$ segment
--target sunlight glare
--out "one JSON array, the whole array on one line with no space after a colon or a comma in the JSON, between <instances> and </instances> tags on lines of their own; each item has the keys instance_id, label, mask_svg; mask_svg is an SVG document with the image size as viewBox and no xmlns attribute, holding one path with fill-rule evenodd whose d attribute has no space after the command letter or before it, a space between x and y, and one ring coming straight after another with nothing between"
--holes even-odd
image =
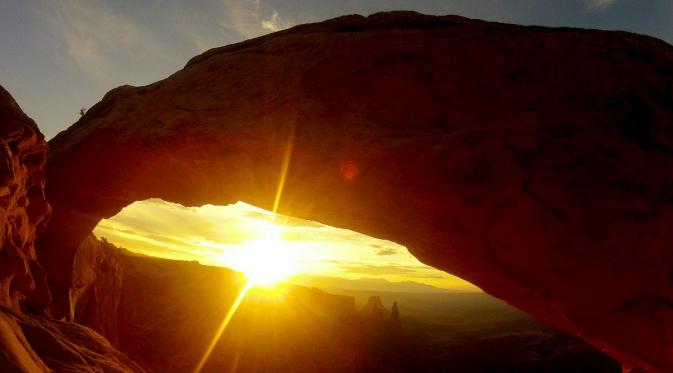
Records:
<instances>
[{"instance_id":1,"label":"sunlight glare","mask_svg":"<svg viewBox=\"0 0 673 373\"><path fill-rule=\"evenodd\" d=\"M227 253L227 259L232 267L242 271L255 286L272 287L278 284L279 282L287 279L298 271L299 263L295 253L282 238L282 228L270 222L261 222L257 230L259 235L259 239L247 242L241 246L241 248L233 253Z\"/></svg>"}]
</instances>

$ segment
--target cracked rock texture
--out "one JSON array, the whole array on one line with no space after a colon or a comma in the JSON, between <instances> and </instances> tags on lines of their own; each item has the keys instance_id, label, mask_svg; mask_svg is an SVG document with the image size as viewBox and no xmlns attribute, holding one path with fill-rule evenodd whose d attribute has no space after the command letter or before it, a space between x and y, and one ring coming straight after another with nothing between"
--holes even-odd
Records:
<instances>
[{"instance_id":1,"label":"cracked rock texture","mask_svg":"<svg viewBox=\"0 0 673 373\"><path fill-rule=\"evenodd\" d=\"M227 204L240 200L272 210L280 181L284 180L278 211L402 243L423 262L462 277L553 326L579 336L621 361L627 370L673 371L673 66L673 47L653 38L621 32L527 27L484 22L452 16L438 17L398 11L364 17L348 16L299 27L213 50L192 59L186 67L166 79L144 87L123 86L111 91L76 123L50 142L47 195L54 209L53 220L38 245L55 299L51 312L64 315L69 312L70 275L76 248L102 218L111 217L133 201L156 197L186 205Z\"/></svg>"}]
</instances>

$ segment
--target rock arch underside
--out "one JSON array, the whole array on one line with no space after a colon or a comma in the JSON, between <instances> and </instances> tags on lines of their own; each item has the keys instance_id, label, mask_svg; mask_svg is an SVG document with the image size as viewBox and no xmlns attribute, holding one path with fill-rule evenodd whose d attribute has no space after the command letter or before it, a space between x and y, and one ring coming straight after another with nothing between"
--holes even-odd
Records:
<instances>
[{"instance_id":1,"label":"rock arch underside","mask_svg":"<svg viewBox=\"0 0 673 373\"><path fill-rule=\"evenodd\" d=\"M111 217L133 201L155 197L185 205L224 204L242 201L277 212L350 229L403 244L424 263L460 276L550 325L580 337L621 361L627 370L672 371L673 365L673 47L656 39L623 32L528 27L484 22L454 16L438 17L396 11L368 16L348 16L306 25L205 52L169 78L143 87L122 86L111 91L74 125L51 140L46 173L46 195L53 209L51 220L37 242L37 258L46 272L53 300L29 295L44 290L43 286L24 287L18 292L58 317L70 314L69 295L73 257L78 246L102 218ZM3 256L9 241L3 235Z\"/></svg>"}]
</instances>

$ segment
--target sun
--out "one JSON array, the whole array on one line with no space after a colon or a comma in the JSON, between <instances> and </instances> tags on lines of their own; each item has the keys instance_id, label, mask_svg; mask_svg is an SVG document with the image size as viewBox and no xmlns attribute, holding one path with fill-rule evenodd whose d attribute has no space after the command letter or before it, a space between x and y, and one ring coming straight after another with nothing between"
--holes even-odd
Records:
<instances>
[{"instance_id":1,"label":"sun","mask_svg":"<svg viewBox=\"0 0 673 373\"><path fill-rule=\"evenodd\" d=\"M258 226L256 230L259 238L242 244L240 248L233 253L228 255L232 255L229 259L232 267L244 273L252 284L256 286L267 287L272 287L294 275L298 270L298 260L290 248L282 239L282 228L273 224L272 222L264 222Z\"/></svg>"}]
</instances>

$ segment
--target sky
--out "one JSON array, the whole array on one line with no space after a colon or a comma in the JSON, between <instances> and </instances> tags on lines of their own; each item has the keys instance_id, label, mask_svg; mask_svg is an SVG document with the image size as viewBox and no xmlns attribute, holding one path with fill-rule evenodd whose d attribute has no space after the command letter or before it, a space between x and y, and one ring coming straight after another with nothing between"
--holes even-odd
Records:
<instances>
[{"instance_id":1,"label":"sky","mask_svg":"<svg viewBox=\"0 0 673 373\"><path fill-rule=\"evenodd\" d=\"M266 261L269 268L262 267L262 271L290 265L289 280L303 284L325 284L325 278L357 280L366 279L381 279L393 284L405 283L404 288L420 291L432 290L424 287L408 287L409 283L423 284L456 291L473 291L478 289L466 281L423 264L410 254L406 248L393 242L378 239L345 229L341 229L302 219L280 216L241 202L227 206L217 206L185 207L158 199L150 199L129 205L113 218L102 220L93 232L98 238L102 237L117 245L143 254L179 260L195 260L203 264L227 267L245 272L248 264ZM379 283L374 286L385 286L391 284ZM269 238L275 239L276 243L269 242Z\"/></svg>"},{"instance_id":2,"label":"sky","mask_svg":"<svg viewBox=\"0 0 673 373\"><path fill-rule=\"evenodd\" d=\"M314 22L346 14L368 14L388 10L413 10L429 14L456 14L473 18L512 23L624 30L651 35L673 43L673 0L330 0L92 0L0 0L0 84L10 91L26 113L34 119L49 139L78 119L80 109L91 107L110 89L124 84L145 85L164 78L183 67L188 59L211 48L236 42L303 23Z\"/></svg>"}]
</instances>

